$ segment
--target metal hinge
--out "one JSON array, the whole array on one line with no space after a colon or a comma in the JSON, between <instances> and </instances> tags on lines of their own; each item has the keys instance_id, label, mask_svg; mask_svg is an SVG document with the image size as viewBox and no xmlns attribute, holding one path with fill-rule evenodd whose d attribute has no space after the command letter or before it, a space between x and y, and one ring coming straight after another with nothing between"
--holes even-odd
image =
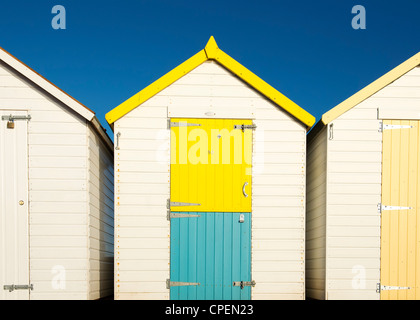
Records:
<instances>
[{"instance_id":1,"label":"metal hinge","mask_svg":"<svg viewBox=\"0 0 420 320\"><path fill-rule=\"evenodd\" d=\"M199 206L202 204L194 203L178 202L170 202L170 207L177 206Z\"/></svg>"},{"instance_id":2,"label":"metal hinge","mask_svg":"<svg viewBox=\"0 0 420 320\"><path fill-rule=\"evenodd\" d=\"M185 122L181 122L183 121L177 122L170 121L169 120L168 125L169 128L174 127L182 127L197 126L201 126L201 124L191 123Z\"/></svg>"},{"instance_id":3,"label":"metal hinge","mask_svg":"<svg viewBox=\"0 0 420 320\"><path fill-rule=\"evenodd\" d=\"M186 218L201 217L201 215L184 214L176 213L170 213L172 212L168 213L168 220L172 219L173 218Z\"/></svg>"},{"instance_id":4,"label":"metal hinge","mask_svg":"<svg viewBox=\"0 0 420 320\"><path fill-rule=\"evenodd\" d=\"M187 218L200 217L200 215L183 214L173 213L169 212L171 211L171 207L188 206L198 206L202 205L197 203L177 202L171 202L169 198L167 201L167 210L168 208L167 215L167 219L169 222L171 218Z\"/></svg>"},{"instance_id":5,"label":"metal hinge","mask_svg":"<svg viewBox=\"0 0 420 320\"><path fill-rule=\"evenodd\" d=\"M233 282L233 285L234 287L237 286L241 287L242 290L245 286L250 286L255 287L256 283L255 280L251 280L253 281L241 281Z\"/></svg>"},{"instance_id":6,"label":"metal hinge","mask_svg":"<svg viewBox=\"0 0 420 320\"><path fill-rule=\"evenodd\" d=\"M399 290L407 290L411 289L410 287L406 287L392 286L388 286L382 285L379 283L377 283L376 290L377 293L380 293L382 291Z\"/></svg>"},{"instance_id":7,"label":"metal hinge","mask_svg":"<svg viewBox=\"0 0 420 320\"><path fill-rule=\"evenodd\" d=\"M377 208L378 213L382 213L382 211L400 210L408 210L412 209L412 207L396 206L390 206L382 205L382 203L378 203Z\"/></svg>"},{"instance_id":8,"label":"metal hinge","mask_svg":"<svg viewBox=\"0 0 420 320\"><path fill-rule=\"evenodd\" d=\"M172 287L185 286L199 286L200 284L201 283L185 282L180 282L170 281L170 279L167 279L166 282L166 288L169 289Z\"/></svg>"},{"instance_id":9,"label":"metal hinge","mask_svg":"<svg viewBox=\"0 0 420 320\"><path fill-rule=\"evenodd\" d=\"M383 132L384 130L401 129L409 128L413 128L413 126L407 125L399 125L383 124L383 122L380 122L379 125L379 132Z\"/></svg>"},{"instance_id":10,"label":"metal hinge","mask_svg":"<svg viewBox=\"0 0 420 320\"><path fill-rule=\"evenodd\" d=\"M254 124L248 125L243 124L241 125L234 125L234 129L239 129L243 131L246 129L250 129L254 130L258 127Z\"/></svg>"},{"instance_id":11,"label":"metal hinge","mask_svg":"<svg viewBox=\"0 0 420 320\"><path fill-rule=\"evenodd\" d=\"M167 208L169 209L170 207L185 206L199 206L202 204L195 203L179 202L173 202L169 200L171 199L168 199L167 202Z\"/></svg>"},{"instance_id":12,"label":"metal hinge","mask_svg":"<svg viewBox=\"0 0 420 320\"><path fill-rule=\"evenodd\" d=\"M13 285L4 285L4 290L9 290L7 291L11 292L15 290L32 290L34 289L33 284L29 285L15 285L11 284Z\"/></svg>"}]
</instances>

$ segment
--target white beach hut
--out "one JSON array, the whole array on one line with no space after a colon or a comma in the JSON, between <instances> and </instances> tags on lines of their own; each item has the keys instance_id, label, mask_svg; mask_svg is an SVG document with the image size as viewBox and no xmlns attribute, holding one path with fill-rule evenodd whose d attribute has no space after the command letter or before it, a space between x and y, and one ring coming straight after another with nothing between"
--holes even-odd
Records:
<instances>
[{"instance_id":1,"label":"white beach hut","mask_svg":"<svg viewBox=\"0 0 420 320\"><path fill-rule=\"evenodd\" d=\"M306 258L306 274L307 296L318 299L420 299L420 227L420 170L420 52L323 115L308 136Z\"/></svg>"},{"instance_id":2,"label":"white beach hut","mask_svg":"<svg viewBox=\"0 0 420 320\"><path fill-rule=\"evenodd\" d=\"M206 47L195 55L107 114L106 119L114 129L115 156L115 299L305 299L304 271L306 140L306 131L314 124L315 118L218 48L212 36Z\"/></svg>"},{"instance_id":3,"label":"white beach hut","mask_svg":"<svg viewBox=\"0 0 420 320\"><path fill-rule=\"evenodd\" d=\"M100 124L94 113L5 51L0 49L0 269L0 299L96 299L112 295L113 286L113 144Z\"/></svg>"}]
</instances>

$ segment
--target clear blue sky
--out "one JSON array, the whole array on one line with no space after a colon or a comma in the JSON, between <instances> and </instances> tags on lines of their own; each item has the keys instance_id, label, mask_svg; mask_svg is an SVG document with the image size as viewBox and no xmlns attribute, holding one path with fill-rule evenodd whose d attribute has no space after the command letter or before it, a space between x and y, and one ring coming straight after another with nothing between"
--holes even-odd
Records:
<instances>
[{"instance_id":1,"label":"clear blue sky","mask_svg":"<svg viewBox=\"0 0 420 320\"><path fill-rule=\"evenodd\" d=\"M319 119L322 114L408 58L420 51L420 0L318 0L233 1L133 0L109 1L83 0L38 1L2 0L0 7L0 46L11 53L94 111L105 128L109 128L103 115L107 112L202 49L210 36L214 36L220 48ZM353 6L361 4L366 8L367 30L354 30L351 25ZM51 26L52 15L51 10L54 5L63 5L66 9L66 30L54 30Z\"/></svg>"}]
</instances>

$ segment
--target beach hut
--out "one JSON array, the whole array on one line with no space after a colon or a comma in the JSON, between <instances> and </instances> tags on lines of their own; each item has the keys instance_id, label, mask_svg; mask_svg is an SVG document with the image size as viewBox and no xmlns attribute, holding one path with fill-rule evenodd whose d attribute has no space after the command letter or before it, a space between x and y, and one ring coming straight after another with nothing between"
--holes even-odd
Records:
<instances>
[{"instance_id":1,"label":"beach hut","mask_svg":"<svg viewBox=\"0 0 420 320\"><path fill-rule=\"evenodd\" d=\"M420 156L420 67L420 52L326 113L308 135L306 259L306 280L308 297L319 299L420 299L420 245L419 211L420 201L419 172Z\"/></svg>"},{"instance_id":2,"label":"beach hut","mask_svg":"<svg viewBox=\"0 0 420 320\"><path fill-rule=\"evenodd\" d=\"M115 299L305 299L304 272L306 132L314 123L315 118L221 50L212 36L204 49L108 113L105 117L114 130L115 156Z\"/></svg>"},{"instance_id":3,"label":"beach hut","mask_svg":"<svg viewBox=\"0 0 420 320\"><path fill-rule=\"evenodd\" d=\"M113 294L113 143L104 131L94 113L1 48L0 53L0 246L0 299L96 299Z\"/></svg>"}]
</instances>

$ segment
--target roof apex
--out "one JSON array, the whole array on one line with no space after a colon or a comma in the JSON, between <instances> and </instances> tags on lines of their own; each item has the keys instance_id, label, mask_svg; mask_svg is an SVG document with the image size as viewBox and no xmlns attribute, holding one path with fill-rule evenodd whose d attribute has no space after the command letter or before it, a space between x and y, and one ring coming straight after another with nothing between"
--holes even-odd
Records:
<instances>
[{"instance_id":1,"label":"roof apex","mask_svg":"<svg viewBox=\"0 0 420 320\"><path fill-rule=\"evenodd\" d=\"M224 52L219 48L213 36L211 36L207 43L205 48L142 90L107 113L105 117L113 129L112 124L119 119L185 75L203 63L209 60L213 60L217 62L263 95L305 125L308 129L312 127L315 122L315 118L310 114L249 70Z\"/></svg>"},{"instance_id":2,"label":"roof apex","mask_svg":"<svg viewBox=\"0 0 420 320\"><path fill-rule=\"evenodd\" d=\"M211 36L206 45L205 49L204 49L208 58L211 59L216 59L217 55L217 52L219 49L214 37L212 36Z\"/></svg>"}]
</instances>

